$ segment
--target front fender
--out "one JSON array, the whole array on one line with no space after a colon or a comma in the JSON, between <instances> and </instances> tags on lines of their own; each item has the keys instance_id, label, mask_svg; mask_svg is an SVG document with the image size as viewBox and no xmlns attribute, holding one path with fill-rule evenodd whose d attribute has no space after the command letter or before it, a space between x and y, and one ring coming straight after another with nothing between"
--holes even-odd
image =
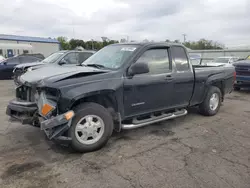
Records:
<instances>
[{"instance_id":1,"label":"front fender","mask_svg":"<svg viewBox=\"0 0 250 188\"><path fill-rule=\"evenodd\" d=\"M59 102L59 109L61 112L65 112L72 108L72 107L76 102L85 98L97 95L104 94L112 94L116 100L117 102L117 108L118 110L123 109L123 102L122 104L123 98L123 94L122 89L123 83L121 79L111 79L109 80L100 81L93 83L94 82L88 83L86 83L82 85L69 88L65 88L64 90L61 90L61 96Z\"/></svg>"}]
</instances>

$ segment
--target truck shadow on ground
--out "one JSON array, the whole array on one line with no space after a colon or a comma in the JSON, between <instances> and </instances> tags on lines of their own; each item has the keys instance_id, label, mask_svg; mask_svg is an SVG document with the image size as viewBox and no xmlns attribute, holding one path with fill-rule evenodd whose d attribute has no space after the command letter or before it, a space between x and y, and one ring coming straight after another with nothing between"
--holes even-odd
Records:
<instances>
[{"instance_id":1,"label":"truck shadow on ground","mask_svg":"<svg viewBox=\"0 0 250 188\"><path fill-rule=\"evenodd\" d=\"M116 132L114 131L108 143L108 147L112 147L115 143L120 142L124 142L124 143L135 140L139 140L143 137L147 136L160 137L169 137L175 135L175 132L172 131L172 127L181 126L183 121L189 116L198 115L199 113L198 108L189 108L188 111L188 115L174 119L164 121L156 123L135 129L131 130L123 130L120 132ZM26 131L30 128L26 127L23 131L25 132L20 133L20 131L10 133L19 135L11 135L17 137L21 137L22 134L28 142L29 146L37 153L42 153L42 155L50 155L42 152L48 152L52 151L54 153L63 155L74 154L79 154L72 149L69 144L62 144L56 141L49 140L43 132L39 128L33 127L31 131Z\"/></svg>"},{"instance_id":2,"label":"truck shadow on ground","mask_svg":"<svg viewBox=\"0 0 250 188\"><path fill-rule=\"evenodd\" d=\"M180 117L176 119L172 119L156 123L135 129L129 130L123 130L120 132L116 132L114 131L108 143L108 147L112 147L115 143L120 142L127 142L135 140L139 140L143 137L145 136L164 137L168 137L176 135L174 134L176 133L172 131L172 128L177 126L181 126L183 124L179 122L181 122L185 121L186 116L183 117ZM43 132L38 130L39 133L36 133L36 136L31 136L27 134L26 137L31 143L32 147L36 147L36 145L42 142L46 142L44 143L48 145L48 151L50 150L56 153L64 155L73 154L82 154L75 151L71 148L69 144L62 144L56 141L49 140ZM197 108L191 108L187 110L189 114L187 116L194 115L199 115L199 112Z\"/></svg>"},{"instance_id":3,"label":"truck shadow on ground","mask_svg":"<svg viewBox=\"0 0 250 188\"><path fill-rule=\"evenodd\" d=\"M72 149L69 144L63 145L58 143L58 142L50 140L46 137L45 133L38 128L37 127L27 126L18 125L19 128L7 133L14 140L18 140L19 144L14 147L5 148L4 151L9 151L13 150L18 149L19 145L25 144L29 148L35 152L34 156L40 156L44 159L48 158L48 162L53 162L54 158L50 156L52 155L68 157L70 155L79 154ZM159 137L171 137L175 135L173 128L178 126L182 126L184 122L189 121L186 119L192 119L200 116L197 108L189 108L188 111L188 115L174 119L164 121L145 126L140 128L129 130L123 130L120 132L116 132L114 131L110 140L105 148L107 147L110 149L106 150L104 148L103 152L108 152L118 145L122 147L124 145L128 145L139 140L144 139L144 137L152 137L153 139ZM10 120L15 122L14 118Z\"/></svg>"}]
</instances>

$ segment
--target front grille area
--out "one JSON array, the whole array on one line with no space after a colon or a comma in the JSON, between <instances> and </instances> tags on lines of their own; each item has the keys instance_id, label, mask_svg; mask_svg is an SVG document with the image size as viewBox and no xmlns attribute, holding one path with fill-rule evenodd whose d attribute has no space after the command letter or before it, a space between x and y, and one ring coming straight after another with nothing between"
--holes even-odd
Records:
<instances>
[{"instance_id":1,"label":"front grille area","mask_svg":"<svg viewBox=\"0 0 250 188\"><path fill-rule=\"evenodd\" d=\"M16 98L22 100L32 102L34 102L34 93L31 87L23 85L21 87L20 85L17 89L16 87Z\"/></svg>"}]
</instances>

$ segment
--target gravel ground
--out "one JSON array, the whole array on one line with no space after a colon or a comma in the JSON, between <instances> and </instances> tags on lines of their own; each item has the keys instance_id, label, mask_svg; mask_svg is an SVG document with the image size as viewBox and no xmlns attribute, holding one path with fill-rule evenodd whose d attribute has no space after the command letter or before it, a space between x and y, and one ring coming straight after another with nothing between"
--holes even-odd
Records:
<instances>
[{"instance_id":1,"label":"gravel ground","mask_svg":"<svg viewBox=\"0 0 250 188\"><path fill-rule=\"evenodd\" d=\"M1 123L0 130L0 188L33 187L31 188L66 187L82 188L95 187L117 187L121 188L130 187L167 187L176 188L182 187L189 188L202 187L213 188L217 187L250 188L250 91L235 92L227 96L223 105L217 115L212 117L204 117L198 114L196 109L190 109L188 116L137 129L114 134L106 147L96 152L84 154L73 153L69 148L62 147L46 139L45 135L37 128L15 122L9 122L4 110L9 100L14 97L14 86L11 81L0 81L0 101L1 105L0 116Z\"/></svg>"}]
</instances>

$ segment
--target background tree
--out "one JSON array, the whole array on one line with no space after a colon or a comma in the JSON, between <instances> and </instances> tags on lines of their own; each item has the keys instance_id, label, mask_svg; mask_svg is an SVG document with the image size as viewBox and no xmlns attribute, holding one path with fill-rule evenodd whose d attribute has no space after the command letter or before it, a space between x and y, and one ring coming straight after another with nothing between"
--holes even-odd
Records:
<instances>
[{"instance_id":1,"label":"background tree","mask_svg":"<svg viewBox=\"0 0 250 188\"><path fill-rule=\"evenodd\" d=\"M200 41L187 42L183 43L185 46L191 49L196 50L211 49L222 49L226 47L222 44L216 41L209 40L203 39L198 40Z\"/></svg>"},{"instance_id":2,"label":"background tree","mask_svg":"<svg viewBox=\"0 0 250 188\"><path fill-rule=\"evenodd\" d=\"M176 43L180 43L181 42L177 39L172 42Z\"/></svg>"},{"instance_id":3,"label":"background tree","mask_svg":"<svg viewBox=\"0 0 250 188\"><path fill-rule=\"evenodd\" d=\"M59 41L61 49L64 50L69 50L70 48L70 46L68 42L66 37L61 36L56 39Z\"/></svg>"},{"instance_id":4,"label":"background tree","mask_svg":"<svg viewBox=\"0 0 250 188\"><path fill-rule=\"evenodd\" d=\"M70 39L69 43L70 45L70 49L73 50L78 46L77 40L75 39Z\"/></svg>"}]
</instances>

